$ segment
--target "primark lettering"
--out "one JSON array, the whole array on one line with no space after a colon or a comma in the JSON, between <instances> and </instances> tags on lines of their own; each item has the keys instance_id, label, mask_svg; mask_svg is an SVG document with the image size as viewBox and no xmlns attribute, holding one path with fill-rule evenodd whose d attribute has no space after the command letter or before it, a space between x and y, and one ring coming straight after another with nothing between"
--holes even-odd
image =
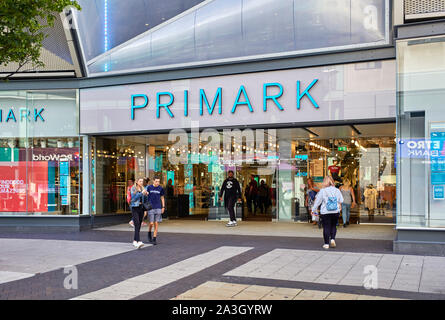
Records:
<instances>
[{"instance_id":1,"label":"primark lettering","mask_svg":"<svg viewBox=\"0 0 445 320\"><path fill-rule=\"evenodd\" d=\"M219 87L213 97L208 98L209 93L203 89L199 89L198 97L199 95L199 115L203 116L205 107L211 116L217 106L219 115L223 113L223 88ZM279 102L279 98L284 94L284 89L282 84L276 82L274 83L263 83L263 101L262 106L263 112L267 112L269 101L275 105L278 110L283 111L285 107ZM170 118L174 118L175 116L170 108L175 102L175 97L173 93L169 92L158 92L155 94L156 100L156 118L160 118L160 113L162 109L166 111ZM231 113L235 114L238 107L243 106L247 107L252 114L254 112L254 108L249 97L248 92L245 86L241 84L233 104L230 101ZM296 109L299 110L302 104L301 100L306 96L317 110L320 106L309 92L319 80L315 79L302 91L300 80L296 82ZM131 120L135 120L135 110L146 108L149 104L149 96L146 94L133 94L131 97ZM189 90L183 90L184 99L183 112L184 117L189 117ZM161 103L161 99L168 99L168 102ZM269 92L272 90L278 91L278 93L272 94ZM212 101L211 106L209 101Z\"/></svg>"},{"instance_id":2,"label":"primark lettering","mask_svg":"<svg viewBox=\"0 0 445 320\"><path fill-rule=\"evenodd\" d=\"M43 116L44 108L36 108L32 109L24 108L15 109L11 108L7 111L3 109L0 109L0 123L17 122L21 122L25 121L29 122L33 121L35 122L39 121L46 122Z\"/></svg>"}]
</instances>

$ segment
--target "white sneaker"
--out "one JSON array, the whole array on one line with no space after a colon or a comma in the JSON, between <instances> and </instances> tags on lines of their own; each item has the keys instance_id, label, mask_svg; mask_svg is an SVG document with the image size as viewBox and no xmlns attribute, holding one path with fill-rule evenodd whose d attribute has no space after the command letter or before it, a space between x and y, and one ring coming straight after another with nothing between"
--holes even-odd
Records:
<instances>
[{"instance_id":1,"label":"white sneaker","mask_svg":"<svg viewBox=\"0 0 445 320\"><path fill-rule=\"evenodd\" d=\"M335 240L332 239L330 242L330 246L333 248L337 247L336 246L336 244Z\"/></svg>"},{"instance_id":2,"label":"white sneaker","mask_svg":"<svg viewBox=\"0 0 445 320\"><path fill-rule=\"evenodd\" d=\"M237 226L237 221L232 221L233 226Z\"/></svg>"},{"instance_id":3,"label":"white sneaker","mask_svg":"<svg viewBox=\"0 0 445 320\"><path fill-rule=\"evenodd\" d=\"M133 240L133 245L134 247L138 247L138 242L134 241Z\"/></svg>"},{"instance_id":4,"label":"white sneaker","mask_svg":"<svg viewBox=\"0 0 445 320\"><path fill-rule=\"evenodd\" d=\"M325 249L329 249L329 245L328 244L324 244L323 247Z\"/></svg>"},{"instance_id":5,"label":"white sneaker","mask_svg":"<svg viewBox=\"0 0 445 320\"><path fill-rule=\"evenodd\" d=\"M230 227L234 226L233 222L231 221L229 221L226 225L226 227Z\"/></svg>"},{"instance_id":6,"label":"white sneaker","mask_svg":"<svg viewBox=\"0 0 445 320\"><path fill-rule=\"evenodd\" d=\"M138 249L144 246L144 242L143 244L140 240L138 243L137 241L137 247Z\"/></svg>"}]
</instances>

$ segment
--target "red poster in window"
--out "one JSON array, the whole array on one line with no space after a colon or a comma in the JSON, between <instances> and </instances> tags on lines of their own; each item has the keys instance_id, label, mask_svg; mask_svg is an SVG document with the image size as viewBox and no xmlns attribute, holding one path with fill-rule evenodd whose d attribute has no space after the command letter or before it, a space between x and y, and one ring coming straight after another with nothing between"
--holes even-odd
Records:
<instances>
[{"instance_id":1,"label":"red poster in window","mask_svg":"<svg viewBox=\"0 0 445 320\"><path fill-rule=\"evenodd\" d=\"M30 162L27 169L27 162L0 162L0 212L48 212L48 162Z\"/></svg>"},{"instance_id":2,"label":"red poster in window","mask_svg":"<svg viewBox=\"0 0 445 320\"><path fill-rule=\"evenodd\" d=\"M48 212L48 162L34 162L28 162L28 211L33 212Z\"/></svg>"}]
</instances>

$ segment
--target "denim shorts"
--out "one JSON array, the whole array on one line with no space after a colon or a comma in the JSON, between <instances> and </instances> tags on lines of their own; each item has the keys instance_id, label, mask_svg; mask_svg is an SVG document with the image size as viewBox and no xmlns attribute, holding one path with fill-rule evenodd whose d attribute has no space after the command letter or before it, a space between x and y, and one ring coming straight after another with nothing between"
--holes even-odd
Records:
<instances>
[{"instance_id":1,"label":"denim shorts","mask_svg":"<svg viewBox=\"0 0 445 320\"><path fill-rule=\"evenodd\" d=\"M162 222L162 209L153 209L148 212L149 223L150 222Z\"/></svg>"}]
</instances>

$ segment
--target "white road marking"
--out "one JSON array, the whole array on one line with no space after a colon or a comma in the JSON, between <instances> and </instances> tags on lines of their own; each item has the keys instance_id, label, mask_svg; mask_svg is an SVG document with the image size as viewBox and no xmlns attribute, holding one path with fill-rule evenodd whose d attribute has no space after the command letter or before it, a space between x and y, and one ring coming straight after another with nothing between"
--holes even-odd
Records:
<instances>
[{"instance_id":1,"label":"white road marking","mask_svg":"<svg viewBox=\"0 0 445 320\"><path fill-rule=\"evenodd\" d=\"M252 247L239 247L223 246L202 254L197 255L187 259L157 270L135 277L131 278L108 287L73 298L72 300L128 300L149 292L168 284L196 273L219 263L223 261L253 249Z\"/></svg>"},{"instance_id":2,"label":"white road marking","mask_svg":"<svg viewBox=\"0 0 445 320\"><path fill-rule=\"evenodd\" d=\"M34 274L27 273L23 273L6 271L0 271L0 284L2 284L8 282L19 280L27 278L34 276Z\"/></svg>"}]
</instances>

